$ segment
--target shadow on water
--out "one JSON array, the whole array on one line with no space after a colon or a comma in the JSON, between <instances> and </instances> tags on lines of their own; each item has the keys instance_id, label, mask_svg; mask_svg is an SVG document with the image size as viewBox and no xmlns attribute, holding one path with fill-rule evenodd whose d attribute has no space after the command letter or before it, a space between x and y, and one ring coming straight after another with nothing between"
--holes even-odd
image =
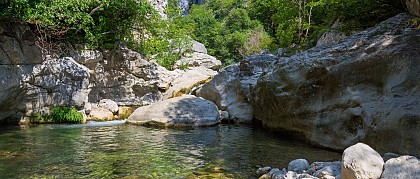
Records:
<instances>
[{"instance_id":1,"label":"shadow on water","mask_svg":"<svg viewBox=\"0 0 420 179\"><path fill-rule=\"evenodd\" d=\"M310 147L306 145L283 139L279 136L249 126L219 125L212 127L177 130L173 129L156 129L130 125L123 125L121 121L106 123L93 123L85 125L44 125L22 129L16 128L0 129L0 178L49 178L53 177L58 178L116 178L127 177L150 178L191 178L208 177L231 178L252 178L257 166L287 167L287 163L296 158L307 158L310 162L317 161L331 161L340 159L340 154Z\"/></svg>"}]
</instances>

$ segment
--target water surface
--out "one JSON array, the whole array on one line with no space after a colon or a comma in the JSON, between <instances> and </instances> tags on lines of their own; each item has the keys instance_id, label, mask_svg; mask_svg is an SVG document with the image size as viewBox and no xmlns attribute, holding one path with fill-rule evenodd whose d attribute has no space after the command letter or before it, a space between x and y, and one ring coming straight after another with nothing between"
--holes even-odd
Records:
<instances>
[{"instance_id":1,"label":"water surface","mask_svg":"<svg viewBox=\"0 0 420 179\"><path fill-rule=\"evenodd\" d=\"M125 178L254 178L253 174L258 166L287 167L288 162L297 158L307 158L310 162L317 161L331 161L340 159L340 154L333 152L315 148L285 139L280 136L246 126L221 125L213 127L180 130L168 129L156 129L124 124L120 121L103 123L94 123L82 125L45 125L22 128L16 127L0 128L0 178Z\"/></svg>"}]
</instances>

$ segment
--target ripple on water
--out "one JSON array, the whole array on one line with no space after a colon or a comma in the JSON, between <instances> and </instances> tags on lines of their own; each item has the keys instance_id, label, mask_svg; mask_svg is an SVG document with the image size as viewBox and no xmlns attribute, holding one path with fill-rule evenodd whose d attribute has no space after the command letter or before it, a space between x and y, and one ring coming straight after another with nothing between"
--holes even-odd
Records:
<instances>
[{"instance_id":1,"label":"ripple on water","mask_svg":"<svg viewBox=\"0 0 420 179\"><path fill-rule=\"evenodd\" d=\"M287 167L288 162L297 158L305 158L311 161L332 161L341 158L338 153L318 149L284 139L280 136L245 126L220 125L215 127L180 130L164 129L155 129L130 125L124 125L122 121L101 123L90 123L86 125L49 125L27 128L22 130L17 128L0 130L0 178L50 178L103 178L139 177L144 178L201 178L211 177L222 178L247 178L252 177L257 165L265 165L277 167Z\"/></svg>"}]
</instances>

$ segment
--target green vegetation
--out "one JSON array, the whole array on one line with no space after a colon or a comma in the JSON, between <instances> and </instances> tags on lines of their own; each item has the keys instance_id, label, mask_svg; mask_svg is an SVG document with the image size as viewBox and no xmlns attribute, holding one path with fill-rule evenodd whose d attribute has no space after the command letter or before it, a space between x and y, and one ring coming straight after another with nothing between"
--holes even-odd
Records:
<instances>
[{"instance_id":1,"label":"green vegetation","mask_svg":"<svg viewBox=\"0 0 420 179\"><path fill-rule=\"evenodd\" d=\"M40 123L82 123L84 118L82 113L78 112L75 108L71 107L63 106L57 106L59 107L55 107L51 110L51 114L47 115L42 115L41 113L37 112L33 113L29 118L31 123L33 124Z\"/></svg>"},{"instance_id":2,"label":"green vegetation","mask_svg":"<svg viewBox=\"0 0 420 179\"><path fill-rule=\"evenodd\" d=\"M353 32L373 25L405 10L404 2L399 0L270 0L208 0L204 5L193 5L190 10L190 14L183 16L178 8L176 0L170 0L167 9L168 18L164 21L146 0L66 0L1 0L0 5L0 21L24 22L30 25L32 29L38 33L39 39L43 42L44 52L55 51L47 48L78 44L85 48L93 48L110 49L114 48L117 41L121 41L171 70L173 64L189 47L190 41L194 39L206 45L210 54L223 61L225 65L236 62L245 56L258 53L262 50L275 50L280 47L295 50L301 50L314 46L319 37L326 31L330 29L332 24L338 19L341 23L338 29L349 34ZM60 43L60 45L49 45L52 43Z\"/></svg>"}]
</instances>

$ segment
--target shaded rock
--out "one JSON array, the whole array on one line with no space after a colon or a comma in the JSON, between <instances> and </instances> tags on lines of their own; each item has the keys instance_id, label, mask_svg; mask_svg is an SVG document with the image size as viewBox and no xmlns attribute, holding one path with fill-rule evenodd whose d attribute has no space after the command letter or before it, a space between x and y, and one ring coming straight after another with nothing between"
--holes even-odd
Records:
<instances>
[{"instance_id":1,"label":"shaded rock","mask_svg":"<svg viewBox=\"0 0 420 179\"><path fill-rule=\"evenodd\" d=\"M106 109L110 111L115 114L118 113L119 108L117 103L109 99L104 99L100 100L100 101L98 105L99 108Z\"/></svg>"},{"instance_id":2,"label":"shaded rock","mask_svg":"<svg viewBox=\"0 0 420 179\"><path fill-rule=\"evenodd\" d=\"M217 74L217 72L204 68L191 68L185 71L179 72L181 74L171 82L171 86L169 88L164 94L164 99L166 99L180 96L184 94L189 94L194 87L200 84L202 84L208 82L211 78Z\"/></svg>"},{"instance_id":3,"label":"shaded rock","mask_svg":"<svg viewBox=\"0 0 420 179\"><path fill-rule=\"evenodd\" d=\"M257 84L253 89L252 102L256 119L260 120L264 126L284 132L318 145L341 150L360 141L368 144L381 152L390 151L420 155L420 126L418 122L420 118L420 69L420 62L417 58L420 56L419 29L407 27L407 21L414 16L404 13L391 18L377 26L355 34L337 44L317 47L290 57L286 57L271 66L269 70L260 77Z\"/></svg>"},{"instance_id":4,"label":"shaded rock","mask_svg":"<svg viewBox=\"0 0 420 179\"><path fill-rule=\"evenodd\" d=\"M387 162L389 159L396 158L400 157L400 155L393 153L385 153L383 157L384 162Z\"/></svg>"},{"instance_id":5,"label":"shaded rock","mask_svg":"<svg viewBox=\"0 0 420 179\"><path fill-rule=\"evenodd\" d=\"M256 174L258 177L259 177L270 172L271 168L272 167L261 167L257 169Z\"/></svg>"},{"instance_id":6,"label":"shaded rock","mask_svg":"<svg viewBox=\"0 0 420 179\"><path fill-rule=\"evenodd\" d=\"M97 109L92 109L89 114L88 119L89 120L106 121L115 119L114 118L114 116L112 112L106 109L100 108L95 108Z\"/></svg>"},{"instance_id":7,"label":"shaded rock","mask_svg":"<svg viewBox=\"0 0 420 179\"><path fill-rule=\"evenodd\" d=\"M312 163L308 172L309 173L316 177L320 178L325 177L327 178L331 176L333 177L341 174L341 162L339 161L335 161L337 162L316 162Z\"/></svg>"},{"instance_id":8,"label":"shaded rock","mask_svg":"<svg viewBox=\"0 0 420 179\"><path fill-rule=\"evenodd\" d=\"M309 162L305 159L296 159L292 161L288 164L288 171L292 171L300 173L303 171L308 169L310 165L309 166Z\"/></svg>"},{"instance_id":9,"label":"shaded rock","mask_svg":"<svg viewBox=\"0 0 420 179\"><path fill-rule=\"evenodd\" d=\"M347 37L345 33L335 30L332 30L325 32L317 42L316 46L318 46L329 45L338 43L339 41L345 39Z\"/></svg>"},{"instance_id":10,"label":"shaded rock","mask_svg":"<svg viewBox=\"0 0 420 179\"><path fill-rule=\"evenodd\" d=\"M103 55L100 51L90 50L81 50L79 51L71 51L70 54L76 62L80 63L81 64L88 64L95 63L99 62L103 60Z\"/></svg>"},{"instance_id":11,"label":"shaded rock","mask_svg":"<svg viewBox=\"0 0 420 179\"><path fill-rule=\"evenodd\" d=\"M369 178L379 178L382 173L384 162L380 154L367 145L362 143L359 143L347 148L343 153L342 159L341 176L346 179Z\"/></svg>"},{"instance_id":12,"label":"shaded rock","mask_svg":"<svg viewBox=\"0 0 420 179\"><path fill-rule=\"evenodd\" d=\"M224 110L229 112L230 118L234 119L238 122L250 123L253 118L253 112L252 107L250 104L252 90L256 83L259 76L274 62L278 60L276 56L268 54L263 55L259 55L248 57L239 64L234 64L223 69L209 82L205 84L202 88L197 91L197 95L213 102L217 105L219 109Z\"/></svg>"},{"instance_id":13,"label":"shaded rock","mask_svg":"<svg viewBox=\"0 0 420 179\"><path fill-rule=\"evenodd\" d=\"M389 179L393 178L398 179L396 178L404 179L402 178L411 179L420 178L420 160L413 156L401 156L401 157L389 159L385 164L384 166L384 170L382 175L381 178L386 179L390 178Z\"/></svg>"},{"instance_id":14,"label":"shaded rock","mask_svg":"<svg viewBox=\"0 0 420 179\"><path fill-rule=\"evenodd\" d=\"M202 53L195 52L191 54L187 54L186 57L182 57L180 60L176 61L173 67L176 69L178 69L184 67L203 67L209 69L216 70L216 71L220 69L222 65L221 61L216 59L215 57Z\"/></svg>"},{"instance_id":15,"label":"shaded rock","mask_svg":"<svg viewBox=\"0 0 420 179\"><path fill-rule=\"evenodd\" d=\"M119 107L118 114L118 118L121 119L125 119L129 117L135 110L135 108L129 107Z\"/></svg>"},{"instance_id":16,"label":"shaded rock","mask_svg":"<svg viewBox=\"0 0 420 179\"><path fill-rule=\"evenodd\" d=\"M230 116L228 112L226 111L219 111L221 120L229 120L230 118Z\"/></svg>"},{"instance_id":17,"label":"shaded rock","mask_svg":"<svg viewBox=\"0 0 420 179\"><path fill-rule=\"evenodd\" d=\"M406 5L409 12L414 15L419 16L420 16L420 1L418 0L406 0L405 3L406 1Z\"/></svg>"},{"instance_id":18,"label":"shaded rock","mask_svg":"<svg viewBox=\"0 0 420 179\"><path fill-rule=\"evenodd\" d=\"M214 125L220 122L219 119L219 113L217 107L211 102L194 96L188 95L184 95L180 97L173 98L155 103L148 106L141 107L136 109L132 115L127 119L127 123L147 125L164 126L207 126Z\"/></svg>"}]
</instances>

